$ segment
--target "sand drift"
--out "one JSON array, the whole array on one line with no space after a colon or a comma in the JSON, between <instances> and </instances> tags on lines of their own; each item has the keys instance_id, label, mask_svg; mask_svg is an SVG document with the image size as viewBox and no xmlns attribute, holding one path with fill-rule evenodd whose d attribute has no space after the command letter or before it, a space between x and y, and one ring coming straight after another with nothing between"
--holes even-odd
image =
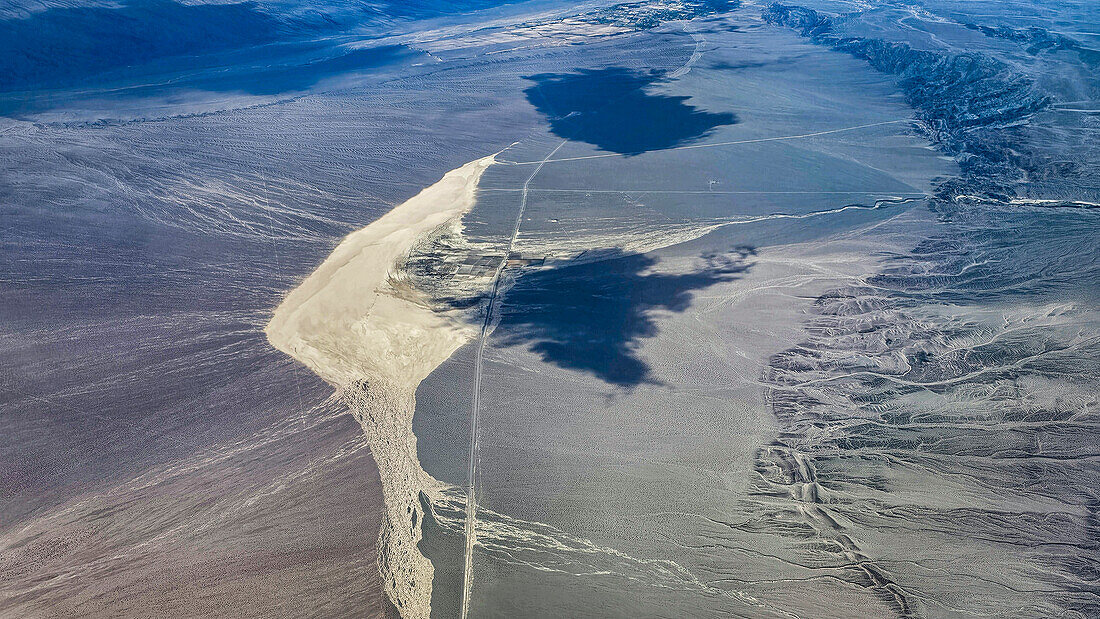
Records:
<instances>
[{"instance_id":1,"label":"sand drift","mask_svg":"<svg viewBox=\"0 0 1100 619\"><path fill-rule=\"evenodd\" d=\"M474 205L477 185L484 170L494 163L494 155L467 163L366 227L346 237L320 267L286 297L265 329L271 345L300 361L336 388L362 425L379 468L387 511L380 535L379 564L389 596L405 618L429 616L433 567L417 548L423 516L418 497L421 492L433 493L443 486L424 472L416 458L416 441L412 428L416 387L427 375L477 332L449 314L433 310L411 287L403 286L396 275L409 252L431 232L456 221Z\"/></svg>"}]
</instances>

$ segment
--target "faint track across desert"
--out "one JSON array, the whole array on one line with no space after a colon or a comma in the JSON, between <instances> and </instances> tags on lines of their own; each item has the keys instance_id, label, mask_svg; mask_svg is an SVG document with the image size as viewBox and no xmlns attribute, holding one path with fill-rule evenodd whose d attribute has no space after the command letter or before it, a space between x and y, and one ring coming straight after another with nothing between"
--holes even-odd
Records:
<instances>
[{"instance_id":1,"label":"faint track across desert","mask_svg":"<svg viewBox=\"0 0 1100 619\"><path fill-rule=\"evenodd\" d=\"M474 380L470 417L470 445L468 471L465 528L465 542L461 618L465 619L468 615L470 595L472 584L472 557L473 547L476 540L476 476L479 453L478 447L479 431L480 396L482 379L483 356L500 290L501 277L507 263L507 257L511 252L518 236L528 199L528 187L545 163L569 141L564 140L549 153L527 179L523 186L521 199L515 222L505 253L493 276L492 289L486 306L484 319L481 327L475 359Z\"/></svg>"}]
</instances>

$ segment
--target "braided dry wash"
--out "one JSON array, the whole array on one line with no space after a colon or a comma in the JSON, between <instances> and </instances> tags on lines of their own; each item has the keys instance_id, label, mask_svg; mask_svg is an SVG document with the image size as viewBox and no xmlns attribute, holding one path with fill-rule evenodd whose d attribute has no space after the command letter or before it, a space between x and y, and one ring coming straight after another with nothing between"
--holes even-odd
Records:
<instances>
[{"instance_id":1,"label":"braided dry wash","mask_svg":"<svg viewBox=\"0 0 1100 619\"><path fill-rule=\"evenodd\" d=\"M418 499L420 491L433 496L445 486L427 474L418 462L412 424L415 391L422 379L477 333L454 316L429 308L417 292L401 283L395 275L411 249L431 232L456 221L474 205L477 185L483 171L494 162L495 155L472 161L457 169L368 226L346 237L323 264L281 303L265 331L272 345L298 360L335 387L363 427L380 472L387 514L380 533L379 564L387 592L404 618L427 618L430 612L433 567L417 548L423 514Z\"/></svg>"}]
</instances>

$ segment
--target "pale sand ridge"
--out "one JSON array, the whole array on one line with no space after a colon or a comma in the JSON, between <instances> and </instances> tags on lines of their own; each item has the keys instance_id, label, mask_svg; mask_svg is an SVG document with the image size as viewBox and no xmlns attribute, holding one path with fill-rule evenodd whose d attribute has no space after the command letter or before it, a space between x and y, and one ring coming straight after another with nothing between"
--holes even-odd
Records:
<instances>
[{"instance_id":1,"label":"pale sand ridge","mask_svg":"<svg viewBox=\"0 0 1100 619\"><path fill-rule=\"evenodd\" d=\"M418 497L421 491L432 493L443 486L422 470L416 456L416 442L411 425L415 406L414 393L420 382L477 332L446 313L431 309L415 291L396 284L402 263L419 240L465 214L475 203L477 185L484 170L495 162L495 155L469 162L366 227L347 236L317 270L283 300L265 330L271 345L300 361L337 388L362 425L379 468L387 511L380 535L379 565L388 595L405 618L425 618L429 616L433 567L417 548L423 516Z\"/></svg>"}]
</instances>

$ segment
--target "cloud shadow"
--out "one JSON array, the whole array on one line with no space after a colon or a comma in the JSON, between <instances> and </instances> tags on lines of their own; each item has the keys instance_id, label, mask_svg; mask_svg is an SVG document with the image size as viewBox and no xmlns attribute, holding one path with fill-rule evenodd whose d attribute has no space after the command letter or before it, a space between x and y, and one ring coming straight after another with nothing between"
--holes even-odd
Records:
<instances>
[{"instance_id":1,"label":"cloud shadow","mask_svg":"<svg viewBox=\"0 0 1100 619\"><path fill-rule=\"evenodd\" d=\"M0 90L73 84L107 71L126 68L163 58L207 54L274 42L280 38L281 24L277 19L263 12L252 2L200 5L187 5L167 0L151 0L140 2L131 2L118 7L55 7L33 13L25 18L0 21Z\"/></svg>"},{"instance_id":2,"label":"cloud shadow","mask_svg":"<svg viewBox=\"0 0 1100 619\"><path fill-rule=\"evenodd\" d=\"M630 155L682 145L707 135L713 128L739 122L733 113L709 113L684 102L690 97L648 93L646 88L663 78L657 71L642 72L618 67L597 70L584 70L567 74L539 74L524 78L535 83L523 91L529 102L550 120L550 130L562 138L589 143L607 151Z\"/></svg>"},{"instance_id":3,"label":"cloud shadow","mask_svg":"<svg viewBox=\"0 0 1100 619\"><path fill-rule=\"evenodd\" d=\"M110 98L131 99L177 95L191 91L240 93L266 96L305 91L325 79L376 69L419 55L403 45L384 45L346 50L317 37L336 30L339 24L316 16L274 16L254 2L194 5L164 0L132 0L120 6L48 8L21 19L0 20L0 94L14 94L0 101L0 114L35 112L66 102L65 89L79 88L75 96L86 96L85 88L108 88L104 91Z\"/></svg>"},{"instance_id":4,"label":"cloud shadow","mask_svg":"<svg viewBox=\"0 0 1100 619\"><path fill-rule=\"evenodd\" d=\"M737 278L751 267L755 248L738 247L728 252L703 255L695 269L685 273L665 273L652 271L658 260L648 255L632 254L597 262L534 272L521 276L506 297L501 323L494 335L496 345L524 346L540 355L545 362L591 374L611 385L629 387L645 383L658 383L651 377L651 368L636 354L640 339L654 337L659 332L652 310L683 312L690 306L695 291Z\"/></svg>"}]
</instances>

